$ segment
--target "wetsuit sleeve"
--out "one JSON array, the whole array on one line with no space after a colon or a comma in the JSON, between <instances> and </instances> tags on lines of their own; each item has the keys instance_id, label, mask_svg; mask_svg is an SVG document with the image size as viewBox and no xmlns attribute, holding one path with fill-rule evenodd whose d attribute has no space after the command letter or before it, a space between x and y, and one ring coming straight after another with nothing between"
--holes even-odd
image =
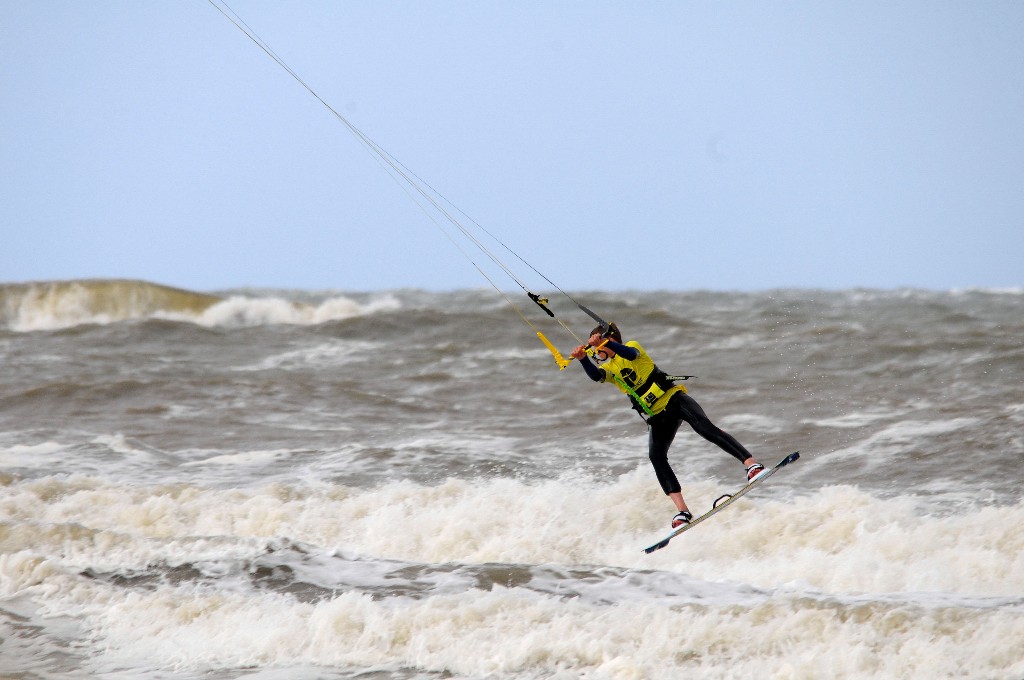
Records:
<instances>
[{"instance_id":1,"label":"wetsuit sleeve","mask_svg":"<svg viewBox=\"0 0 1024 680\"><path fill-rule=\"evenodd\" d=\"M608 340L607 346L624 359L628 361L635 361L639 356L639 352L636 348L621 344L612 340Z\"/></svg>"},{"instance_id":2,"label":"wetsuit sleeve","mask_svg":"<svg viewBox=\"0 0 1024 680\"><path fill-rule=\"evenodd\" d=\"M579 360L580 364L591 379L596 382L604 382L604 374L603 370L593 364L588 357Z\"/></svg>"}]
</instances>

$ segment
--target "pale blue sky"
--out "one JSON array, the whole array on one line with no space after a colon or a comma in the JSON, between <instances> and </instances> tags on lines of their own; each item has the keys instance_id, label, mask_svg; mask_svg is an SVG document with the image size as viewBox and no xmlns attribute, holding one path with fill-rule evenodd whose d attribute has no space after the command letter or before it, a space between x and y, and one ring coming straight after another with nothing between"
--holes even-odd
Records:
<instances>
[{"instance_id":1,"label":"pale blue sky","mask_svg":"<svg viewBox=\"0 0 1024 680\"><path fill-rule=\"evenodd\" d=\"M565 289L762 289L780 287L1024 287L1024 2L395 2L231 1L230 6L330 104L401 161ZM205 291L242 286L354 290L478 287L487 283L336 119L205 0L144 2L0 0L0 236L0 282L97 277L138 278Z\"/></svg>"}]
</instances>

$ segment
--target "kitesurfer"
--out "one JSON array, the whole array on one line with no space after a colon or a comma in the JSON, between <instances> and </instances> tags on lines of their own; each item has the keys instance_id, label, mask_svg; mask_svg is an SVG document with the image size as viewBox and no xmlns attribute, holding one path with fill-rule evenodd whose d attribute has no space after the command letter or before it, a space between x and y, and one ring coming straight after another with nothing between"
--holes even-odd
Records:
<instances>
[{"instance_id":1,"label":"kitesurfer","mask_svg":"<svg viewBox=\"0 0 1024 680\"><path fill-rule=\"evenodd\" d=\"M685 387L676 384L661 371L639 343L632 340L623 344L621 334L615 323L599 326L591 332L587 345L578 346L572 353L592 380L599 382L612 382L631 399L634 408L646 417L649 429L649 456L659 483L678 511L670 523L673 528L690 522L692 517L683 497L681 487L668 461L668 451L680 425L685 421L698 434L734 457L745 466L748 482L755 479L766 470L734 437L714 425L697 402L688 395ZM597 361L596 366L587 354L590 347Z\"/></svg>"}]
</instances>

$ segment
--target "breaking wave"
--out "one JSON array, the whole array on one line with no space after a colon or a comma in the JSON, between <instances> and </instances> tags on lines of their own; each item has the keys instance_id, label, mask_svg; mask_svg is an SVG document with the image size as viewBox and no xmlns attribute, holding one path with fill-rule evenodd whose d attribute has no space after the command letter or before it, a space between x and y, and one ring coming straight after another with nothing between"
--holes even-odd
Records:
<instances>
[{"instance_id":1,"label":"breaking wave","mask_svg":"<svg viewBox=\"0 0 1024 680\"><path fill-rule=\"evenodd\" d=\"M241 294L219 295L186 290L144 281L115 279L111 280L81 280L4 284L0 285L0 327L18 332L61 329L90 324L104 325L119 322L152 318L189 322L211 327L282 324L305 325L344 319L398 308L401 304L392 296L385 295L364 304L343 296L332 296L312 303L290 300L278 295L255 295Z\"/></svg>"}]
</instances>

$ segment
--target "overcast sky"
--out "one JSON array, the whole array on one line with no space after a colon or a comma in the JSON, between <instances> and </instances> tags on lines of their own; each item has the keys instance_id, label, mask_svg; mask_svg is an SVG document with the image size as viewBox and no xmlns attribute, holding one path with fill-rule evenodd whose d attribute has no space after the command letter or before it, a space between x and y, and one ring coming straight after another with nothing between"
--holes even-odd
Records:
<instances>
[{"instance_id":1,"label":"overcast sky","mask_svg":"<svg viewBox=\"0 0 1024 680\"><path fill-rule=\"evenodd\" d=\"M756 290L782 287L1024 287L1024 2L659 2L459 1L264 2L232 0L230 5L328 104L564 289ZM246 286L363 291L409 287L443 290L488 284L335 117L205 0L139 1L0 0L0 282L84 278L137 278L204 291Z\"/></svg>"}]
</instances>

